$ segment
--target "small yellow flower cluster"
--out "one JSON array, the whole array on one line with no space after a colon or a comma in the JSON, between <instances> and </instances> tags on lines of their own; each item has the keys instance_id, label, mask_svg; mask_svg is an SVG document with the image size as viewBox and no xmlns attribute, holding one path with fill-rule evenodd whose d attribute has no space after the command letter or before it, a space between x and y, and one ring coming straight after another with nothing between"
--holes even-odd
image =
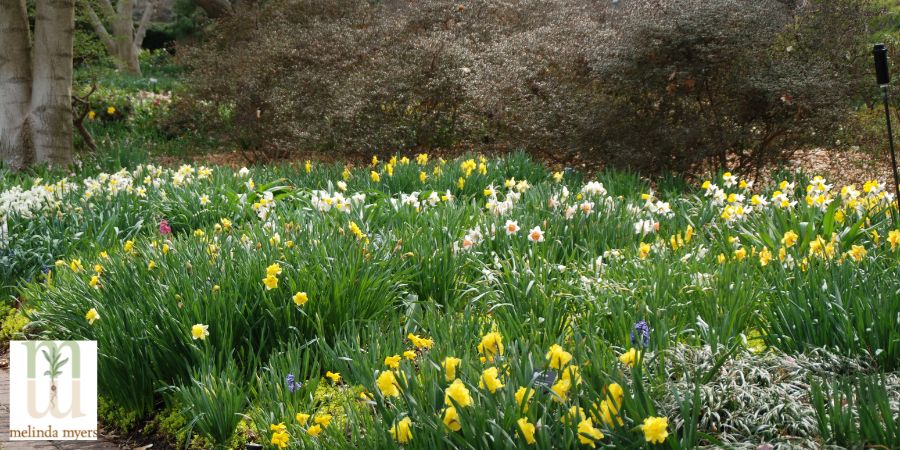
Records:
<instances>
[{"instance_id":1,"label":"small yellow flower cluster","mask_svg":"<svg viewBox=\"0 0 900 450\"><path fill-rule=\"evenodd\" d=\"M278 263L274 263L267 267L266 272L266 277L262 281L265 286L266 290L272 290L277 288L279 281L278 276L283 272L281 267Z\"/></svg>"}]
</instances>

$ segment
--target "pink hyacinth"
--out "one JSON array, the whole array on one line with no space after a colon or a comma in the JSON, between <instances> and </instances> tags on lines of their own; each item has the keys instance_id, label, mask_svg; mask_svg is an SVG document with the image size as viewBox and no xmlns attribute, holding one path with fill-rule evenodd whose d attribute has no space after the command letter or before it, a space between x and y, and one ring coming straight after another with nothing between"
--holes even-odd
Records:
<instances>
[{"instance_id":1,"label":"pink hyacinth","mask_svg":"<svg viewBox=\"0 0 900 450\"><path fill-rule=\"evenodd\" d=\"M160 233L164 235L172 233L171 232L171 228L168 221L166 220L162 220L159 224L159 229Z\"/></svg>"}]
</instances>

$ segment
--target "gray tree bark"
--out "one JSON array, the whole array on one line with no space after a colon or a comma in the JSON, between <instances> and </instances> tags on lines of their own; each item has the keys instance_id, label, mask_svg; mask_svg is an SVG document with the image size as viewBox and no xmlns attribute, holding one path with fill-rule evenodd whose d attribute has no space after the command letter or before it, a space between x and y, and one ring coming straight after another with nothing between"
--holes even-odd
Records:
<instances>
[{"instance_id":1,"label":"gray tree bark","mask_svg":"<svg viewBox=\"0 0 900 450\"><path fill-rule=\"evenodd\" d=\"M0 161L17 170L31 164L34 158L34 150L31 138L30 109L32 81L31 62L31 40L25 0L0 0L0 70Z\"/></svg>"},{"instance_id":2,"label":"gray tree bark","mask_svg":"<svg viewBox=\"0 0 900 450\"><path fill-rule=\"evenodd\" d=\"M36 7L35 34L31 106L32 130L36 163L46 163L55 167L65 167L73 162L73 123L71 90L72 86L73 64L74 14L75 0L37 0Z\"/></svg>"},{"instance_id":3,"label":"gray tree bark","mask_svg":"<svg viewBox=\"0 0 900 450\"><path fill-rule=\"evenodd\" d=\"M134 0L119 0L114 8L111 0L99 0L100 13L99 15L88 0L81 0L80 4L85 8L92 26L114 61L118 69L134 75L140 75L141 71L138 56L156 3L151 0L146 3L139 22L136 29L133 19L134 11ZM109 23L109 28L104 24Z\"/></svg>"}]
</instances>

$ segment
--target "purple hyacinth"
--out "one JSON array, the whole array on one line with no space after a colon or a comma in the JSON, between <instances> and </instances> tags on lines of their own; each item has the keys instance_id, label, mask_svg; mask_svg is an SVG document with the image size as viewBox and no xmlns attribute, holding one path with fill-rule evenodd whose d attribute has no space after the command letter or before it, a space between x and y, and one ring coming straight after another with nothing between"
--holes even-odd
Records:
<instances>
[{"instance_id":1,"label":"purple hyacinth","mask_svg":"<svg viewBox=\"0 0 900 450\"><path fill-rule=\"evenodd\" d=\"M293 393L296 389L299 389L302 385L303 384L299 382L295 382L295 378L294 374L290 373L286 376L286 382L289 392Z\"/></svg>"},{"instance_id":2,"label":"purple hyacinth","mask_svg":"<svg viewBox=\"0 0 900 450\"><path fill-rule=\"evenodd\" d=\"M646 321L642 320L636 322L631 332L631 341L632 345L638 346L644 348L649 346L650 336L651 329Z\"/></svg>"}]
</instances>

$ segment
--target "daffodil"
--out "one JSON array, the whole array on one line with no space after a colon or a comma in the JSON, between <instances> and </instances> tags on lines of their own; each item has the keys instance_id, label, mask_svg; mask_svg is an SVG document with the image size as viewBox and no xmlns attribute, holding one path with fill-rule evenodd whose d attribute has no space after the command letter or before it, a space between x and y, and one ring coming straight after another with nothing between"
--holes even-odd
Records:
<instances>
[{"instance_id":1,"label":"daffodil","mask_svg":"<svg viewBox=\"0 0 900 450\"><path fill-rule=\"evenodd\" d=\"M477 347L478 352L484 356L485 360L489 361L493 361L496 356L502 356L504 353L504 347L502 341L502 336L497 332L490 332L483 336L481 341Z\"/></svg>"},{"instance_id":2,"label":"daffodil","mask_svg":"<svg viewBox=\"0 0 900 450\"><path fill-rule=\"evenodd\" d=\"M208 329L209 327L208 325L200 324L194 324L191 329L192 338L195 340L205 340L209 335Z\"/></svg>"},{"instance_id":3,"label":"daffodil","mask_svg":"<svg viewBox=\"0 0 900 450\"><path fill-rule=\"evenodd\" d=\"M411 350L407 350L403 352L403 355L406 359L411 360L415 360L417 356L416 352Z\"/></svg>"},{"instance_id":4,"label":"daffodil","mask_svg":"<svg viewBox=\"0 0 900 450\"><path fill-rule=\"evenodd\" d=\"M450 430L455 432L461 430L461 425L459 415L456 408L452 406L445 408L442 420L446 427Z\"/></svg>"},{"instance_id":5,"label":"daffodil","mask_svg":"<svg viewBox=\"0 0 900 450\"><path fill-rule=\"evenodd\" d=\"M387 356L384 360L384 364L389 368L394 370L398 369L401 361L401 355L394 355L392 356Z\"/></svg>"},{"instance_id":6,"label":"daffodil","mask_svg":"<svg viewBox=\"0 0 900 450\"><path fill-rule=\"evenodd\" d=\"M504 387L501 381L499 380L498 369L497 367L490 367L483 371L481 379L479 383L479 387L483 388L487 388L491 393L495 393L497 389Z\"/></svg>"},{"instance_id":7,"label":"daffodil","mask_svg":"<svg viewBox=\"0 0 900 450\"><path fill-rule=\"evenodd\" d=\"M640 427L644 434L645 440L649 443L660 444L664 442L668 435L667 427L668 425L668 418L664 417L649 417L645 419Z\"/></svg>"},{"instance_id":8,"label":"daffodil","mask_svg":"<svg viewBox=\"0 0 900 450\"><path fill-rule=\"evenodd\" d=\"M798 234L793 231L789 230L789 231L785 232L781 241L785 248L789 248L796 244L799 238Z\"/></svg>"},{"instance_id":9,"label":"daffodil","mask_svg":"<svg viewBox=\"0 0 900 450\"><path fill-rule=\"evenodd\" d=\"M319 414L321 415L316 415L314 419L314 423L323 427L324 428L330 425L331 422L333 418L333 416L329 414Z\"/></svg>"},{"instance_id":10,"label":"daffodil","mask_svg":"<svg viewBox=\"0 0 900 450\"><path fill-rule=\"evenodd\" d=\"M527 418L521 418L517 420L517 424L520 432L522 436L525 440L527 445L533 445L536 441L534 436L535 434L535 425L529 422Z\"/></svg>"},{"instance_id":11,"label":"daffodil","mask_svg":"<svg viewBox=\"0 0 900 450\"><path fill-rule=\"evenodd\" d=\"M772 260L773 256L771 252L767 247L763 247L763 248L759 253L759 257L760 265L762 266L766 266Z\"/></svg>"},{"instance_id":12,"label":"daffodil","mask_svg":"<svg viewBox=\"0 0 900 450\"><path fill-rule=\"evenodd\" d=\"M867 250L863 246L859 245L852 245L851 249L847 253L854 261L858 262L863 260L867 254Z\"/></svg>"},{"instance_id":13,"label":"daffodil","mask_svg":"<svg viewBox=\"0 0 900 450\"><path fill-rule=\"evenodd\" d=\"M341 381L341 377L340 373L335 372L327 371L325 376L330 379L333 383L337 384Z\"/></svg>"},{"instance_id":14,"label":"daffodil","mask_svg":"<svg viewBox=\"0 0 900 450\"><path fill-rule=\"evenodd\" d=\"M270 275L269 275L262 279L262 282L265 286L267 291L268 290L276 289L278 285L279 280L276 276Z\"/></svg>"},{"instance_id":15,"label":"daffodil","mask_svg":"<svg viewBox=\"0 0 900 450\"><path fill-rule=\"evenodd\" d=\"M561 379L554 383L551 387L551 391L555 394L553 398L555 401L563 403L567 401L569 392L572 384L570 379Z\"/></svg>"},{"instance_id":16,"label":"daffodil","mask_svg":"<svg viewBox=\"0 0 900 450\"><path fill-rule=\"evenodd\" d=\"M311 416L309 414L301 413L297 413L295 417L298 423L299 422L301 426L305 426Z\"/></svg>"},{"instance_id":17,"label":"daffodil","mask_svg":"<svg viewBox=\"0 0 900 450\"><path fill-rule=\"evenodd\" d=\"M592 419L588 418L579 423L577 427L579 442L595 449L595 441L603 439L605 437L601 431L593 426Z\"/></svg>"},{"instance_id":18,"label":"daffodil","mask_svg":"<svg viewBox=\"0 0 900 450\"><path fill-rule=\"evenodd\" d=\"M900 244L900 230L891 230L888 234L888 241L891 245L891 250L894 251Z\"/></svg>"},{"instance_id":19,"label":"daffodil","mask_svg":"<svg viewBox=\"0 0 900 450\"><path fill-rule=\"evenodd\" d=\"M297 292L293 297L293 302L298 306L302 306L306 304L308 300L308 296L306 292Z\"/></svg>"},{"instance_id":20,"label":"daffodil","mask_svg":"<svg viewBox=\"0 0 900 450\"><path fill-rule=\"evenodd\" d=\"M639 250L638 255L641 260L644 260L648 258L651 252L652 248L650 244L649 243L645 243L641 242L639 246Z\"/></svg>"},{"instance_id":21,"label":"daffodil","mask_svg":"<svg viewBox=\"0 0 900 450\"><path fill-rule=\"evenodd\" d=\"M404 444L409 442L413 439L412 426L412 421L408 416L393 425L389 431L393 439L399 443Z\"/></svg>"},{"instance_id":22,"label":"daffodil","mask_svg":"<svg viewBox=\"0 0 900 450\"><path fill-rule=\"evenodd\" d=\"M447 356L442 363L442 367L444 368L445 376L446 381L452 381L456 379L456 372L461 362L461 359ZM398 357L398 363L399 361L399 355Z\"/></svg>"},{"instance_id":23,"label":"daffodil","mask_svg":"<svg viewBox=\"0 0 900 450\"><path fill-rule=\"evenodd\" d=\"M270 443L282 449L287 448L289 439L289 434L285 431L277 431L272 434Z\"/></svg>"},{"instance_id":24,"label":"daffodil","mask_svg":"<svg viewBox=\"0 0 900 450\"><path fill-rule=\"evenodd\" d=\"M89 325L93 325L95 321L100 319L100 316L95 308L90 308L85 315L85 319L89 322Z\"/></svg>"},{"instance_id":25,"label":"daffodil","mask_svg":"<svg viewBox=\"0 0 900 450\"><path fill-rule=\"evenodd\" d=\"M423 349L430 349L434 345L434 341L431 339L421 337L410 332L407 337L416 348Z\"/></svg>"},{"instance_id":26,"label":"daffodil","mask_svg":"<svg viewBox=\"0 0 900 450\"><path fill-rule=\"evenodd\" d=\"M517 405L521 408L523 412L528 412L528 405L535 392L534 389L527 387L522 386L518 389L514 395Z\"/></svg>"},{"instance_id":27,"label":"daffodil","mask_svg":"<svg viewBox=\"0 0 900 450\"><path fill-rule=\"evenodd\" d=\"M324 429L319 425L313 425L308 428L307 429L307 434L313 437L318 437Z\"/></svg>"},{"instance_id":28,"label":"daffodil","mask_svg":"<svg viewBox=\"0 0 900 450\"><path fill-rule=\"evenodd\" d=\"M549 362L550 368L561 369L568 365L572 358L571 353L567 352L559 344L553 344L550 348L545 357Z\"/></svg>"},{"instance_id":29,"label":"daffodil","mask_svg":"<svg viewBox=\"0 0 900 450\"><path fill-rule=\"evenodd\" d=\"M399 386L393 371L383 371L376 380L376 385L384 397L399 397L400 393Z\"/></svg>"},{"instance_id":30,"label":"daffodil","mask_svg":"<svg viewBox=\"0 0 900 450\"><path fill-rule=\"evenodd\" d=\"M640 355L638 351L634 348L630 348L628 351L619 356L619 361L624 365L628 367L632 367Z\"/></svg>"},{"instance_id":31,"label":"daffodil","mask_svg":"<svg viewBox=\"0 0 900 450\"><path fill-rule=\"evenodd\" d=\"M470 406L474 403L469 391L465 385L460 379L456 379L445 391L445 404L449 406L453 406L466 407Z\"/></svg>"}]
</instances>

